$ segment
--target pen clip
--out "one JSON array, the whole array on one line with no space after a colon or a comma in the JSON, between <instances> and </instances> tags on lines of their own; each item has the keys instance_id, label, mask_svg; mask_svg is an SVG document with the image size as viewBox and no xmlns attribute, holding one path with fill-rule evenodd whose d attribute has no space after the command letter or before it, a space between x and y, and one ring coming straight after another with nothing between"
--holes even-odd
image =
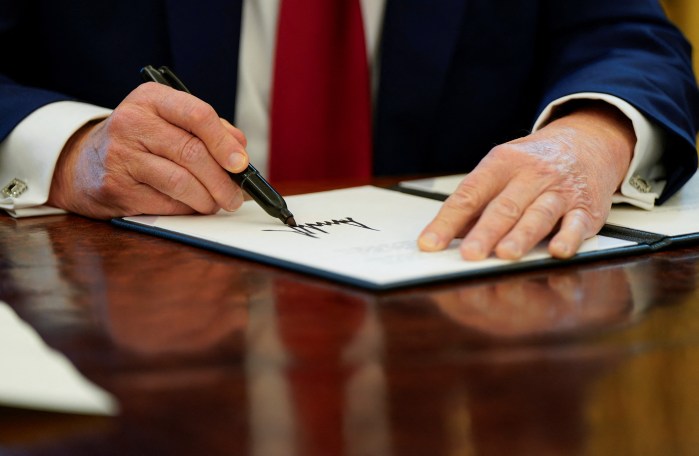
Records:
<instances>
[{"instance_id":1,"label":"pen clip","mask_svg":"<svg viewBox=\"0 0 699 456\"><path fill-rule=\"evenodd\" d=\"M158 70L161 75L168 81L170 86L178 90L186 92L192 94L189 90L179 78L166 66L161 66Z\"/></svg>"},{"instance_id":2,"label":"pen clip","mask_svg":"<svg viewBox=\"0 0 699 456\"><path fill-rule=\"evenodd\" d=\"M147 65L141 69L141 75L143 80L147 82L155 82L169 86L172 84L161 74L161 72L156 69L151 65Z\"/></svg>"},{"instance_id":3,"label":"pen clip","mask_svg":"<svg viewBox=\"0 0 699 456\"><path fill-rule=\"evenodd\" d=\"M141 69L141 76L146 81L153 81L187 93L191 93L181 80L166 66L162 66L157 69L151 65L147 65Z\"/></svg>"}]
</instances>

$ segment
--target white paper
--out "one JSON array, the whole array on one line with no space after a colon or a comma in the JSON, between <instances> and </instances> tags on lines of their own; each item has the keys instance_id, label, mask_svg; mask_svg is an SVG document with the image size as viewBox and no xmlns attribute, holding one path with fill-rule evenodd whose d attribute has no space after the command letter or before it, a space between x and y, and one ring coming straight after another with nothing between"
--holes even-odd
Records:
<instances>
[{"instance_id":1,"label":"white paper","mask_svg":"<svg viewBox=\"0 0 699 456\"><path fill-rule=\"evenodd\" d=\"M10 306L0 300L0 390L0 404L8 406L59 412L102 415L113 415L117 413L117 403L113 397L81 375L65 356L47 346L33 328L19 318Z\"/></svg>"},{"instance_id":2,"label":"white paper","mask_svg":"<svg viewBox=\"0 0 699 456\"><path fill-rule=\"evenodd\" d=\"M684 235L699 232L699 173L697 173L683 186L681 190L662 205L657 205L650 211L624 205L614 206L607 220L608 224L630 228L670 236Z\"/></svg>"},{"instance_id":3,"label":"white paper","mask_svg":"<svg viewBox=\"0 0 699 456\"><path fill-rule=\"evenodd\" d=\"M370 186L360 187L287 197L286 201L296 220L302 227L295 229L287 227L265 213L252 201L246 202L240 210L234 213L220 212L216 215L182 216L148 216L126 217L125 220L152 226L233 247L311 269L316 273L336 275L376 287L418 281L467 272L481 272L507 265L510 261L493 258L475 262L463 261L458 250L458 241L454 241L451 247L441 252L420 252L416 243L419 233L438 211L442 202ZM634 245L626 241L598 236L585 242L579 252L585 252ZM551 257L541 245L520 261L540 260Z\"/></svg>"},{"instance_id":4,"label":"white paper","mask_svg":"<svg viewBox=\"0 0 699 456\"><path fill-rule=\"evenodd\" d=\"M403 181L398 184L404 188L446 195L450 195L457 187L465 177L467 174L458 174L452 175Z\"/></svg>"}]
</instances>

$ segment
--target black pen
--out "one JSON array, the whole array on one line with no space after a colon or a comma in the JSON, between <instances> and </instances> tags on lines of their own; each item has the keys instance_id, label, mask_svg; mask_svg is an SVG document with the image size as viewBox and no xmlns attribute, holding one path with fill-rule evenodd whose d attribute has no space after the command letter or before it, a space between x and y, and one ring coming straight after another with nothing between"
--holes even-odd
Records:
<instances>
[{"instance_id":1,"label":"black pen","mask_svg":"<svg viewBox=\"0 0 699 456\"><path fill-rule=\"evenodd\" d=\"M260 207L271 216L279 219L284 223L290 226L297 226L294 218L292 214L288 209L286 203L280 194L264 179L253 165L249 164L245 171L238 173L228 173L234 181L256 201ZM177 76L167 66L162 66L157 69L150 65L141 68L141 76L146 81L154 81L191 94L189 90Z\"/></svg>"}]
</instances>

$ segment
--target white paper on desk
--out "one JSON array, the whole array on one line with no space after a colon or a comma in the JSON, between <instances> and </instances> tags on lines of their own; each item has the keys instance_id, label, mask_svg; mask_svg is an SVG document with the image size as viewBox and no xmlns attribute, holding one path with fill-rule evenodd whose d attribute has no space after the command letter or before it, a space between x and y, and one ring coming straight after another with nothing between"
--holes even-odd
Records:
<instances>
[{"instance_id":1,"label":"white paper on desk","mask_svg":"<svg viewBox=\"0 0 699 456\"><path fill-rule=\"evenodd\" d=\"M670 236L676 236L690 234L699 232L699 173L697 173L672 197L662 205L657 205L649 211L624 205L614 206L607 220L608 224L630 228Z\"/></svg>"},{"instance_id":2,"label":"white paper on desk","mask_svg":"<svg viewBox=\"0 0 699 456\"><path fill-rule=\"evenodd\" d=\"M512 262L493 258L476 262L464 261L459 254L456 241L445 251L428 253L419 251L416 242L419 233L438 211L442 202L375 187L366 186L294 196L285 199L299 224L325 222L329 224L317 227L325 232L311 229L313 237L296 232L267 215L254 202L248 201L235 213L220 212L210 216L146 216L126 217L125 220L158 228L254 253L246 256L282 265L294 265L294 269L303 270L329 277L379 288L399 284L423 282L433 278L444 278L470 271L485 272ZM598 236L584 243L580 252L614 248L635 244L625 241ZM530 261L550 258L544 247L540 247L520 261ZM345 223L349 218L355 222Z\"/></svg>"},{"instance_id":3,"label":"white paper on desk","mask_svg":"<svg viewBox=\"0 0 699 456\"><path fill-rule=\"evenodd\" d=\"M400 182L399 186L404 188L439 194L448 195L454 192L454 191L465 177L467 174L454 174L456 175L451 175L429 178L410 180Z\"/></svg>"},{"instance_id":4,"label":"white paper on desk","mask_svg":"<svg viewBox=\"0 0 699 456\"><path fill-rule=\"evenodd\" d=\"M114 415L117 411L117 403L112 396L83 377L64 355L48 347L32 327L18 317L11 307L0 300L0 404L8 406L59 412L102 415Z\"/></svg>"}]
</instances>

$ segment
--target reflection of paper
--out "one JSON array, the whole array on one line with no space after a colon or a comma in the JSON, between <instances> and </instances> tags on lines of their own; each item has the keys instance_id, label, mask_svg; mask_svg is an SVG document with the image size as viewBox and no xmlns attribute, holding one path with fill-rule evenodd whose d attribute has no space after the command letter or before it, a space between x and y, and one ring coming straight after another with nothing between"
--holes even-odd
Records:
<instances>
[{"instance_id":1,"label":"reflection of paper","mask_svg":"<svg viewBox=\"0 0 699 456\"><path fill-rule=\"evenodd\" d=\"M117 405L112 396L87 380L77 370L63 355L47 346L33 328L19 318L7 304L0 301L0 390L0 404L11 406L61 412L106 415L114 415L117 411Z\"/></svg>"},{"instance_id":2,"label":"reflection of paper","mask_svg":"<svg viewBox=\"0 0 699 456\"><path fill-rule=\"evenodd\" d=\"M650 211L622 204L614 205L607 220L608 224L671 236L690 234L699 232L699 173L696 173L685 185L680 191L662 205L657 205ZM464 174L400 182L401 187L433 193L448 195L452 193L466 174Z\"/></svg>"},{"instance_id":3,"label":"reflection of paper","mask_svg":"<svg viewBox=\"0 0 699 456\"><path fill-rule=\"evenodd\" d=\"M495 259L469 263L460 257L456 242L446 251L431 253L418 251L416 241L420 231L434 216L442 203L438 201L369 186L288 197L287 202L298 223L312 225L306 228L314 237L290 229L266 214L253 202L248 202L236 213L221 212L212 216L187 216L129 217L125 219L229 246L259 255L278 263L294 263L302 269L308 268L323 275L341 276L352 281L377 287L420 281L473 271L481 272L507 265L510 261ZM629 242L598 236L583 244L580 252L634 245ZM550 257L541 246L520 261L531 261Z\"/></svg>"}]
</instances>

